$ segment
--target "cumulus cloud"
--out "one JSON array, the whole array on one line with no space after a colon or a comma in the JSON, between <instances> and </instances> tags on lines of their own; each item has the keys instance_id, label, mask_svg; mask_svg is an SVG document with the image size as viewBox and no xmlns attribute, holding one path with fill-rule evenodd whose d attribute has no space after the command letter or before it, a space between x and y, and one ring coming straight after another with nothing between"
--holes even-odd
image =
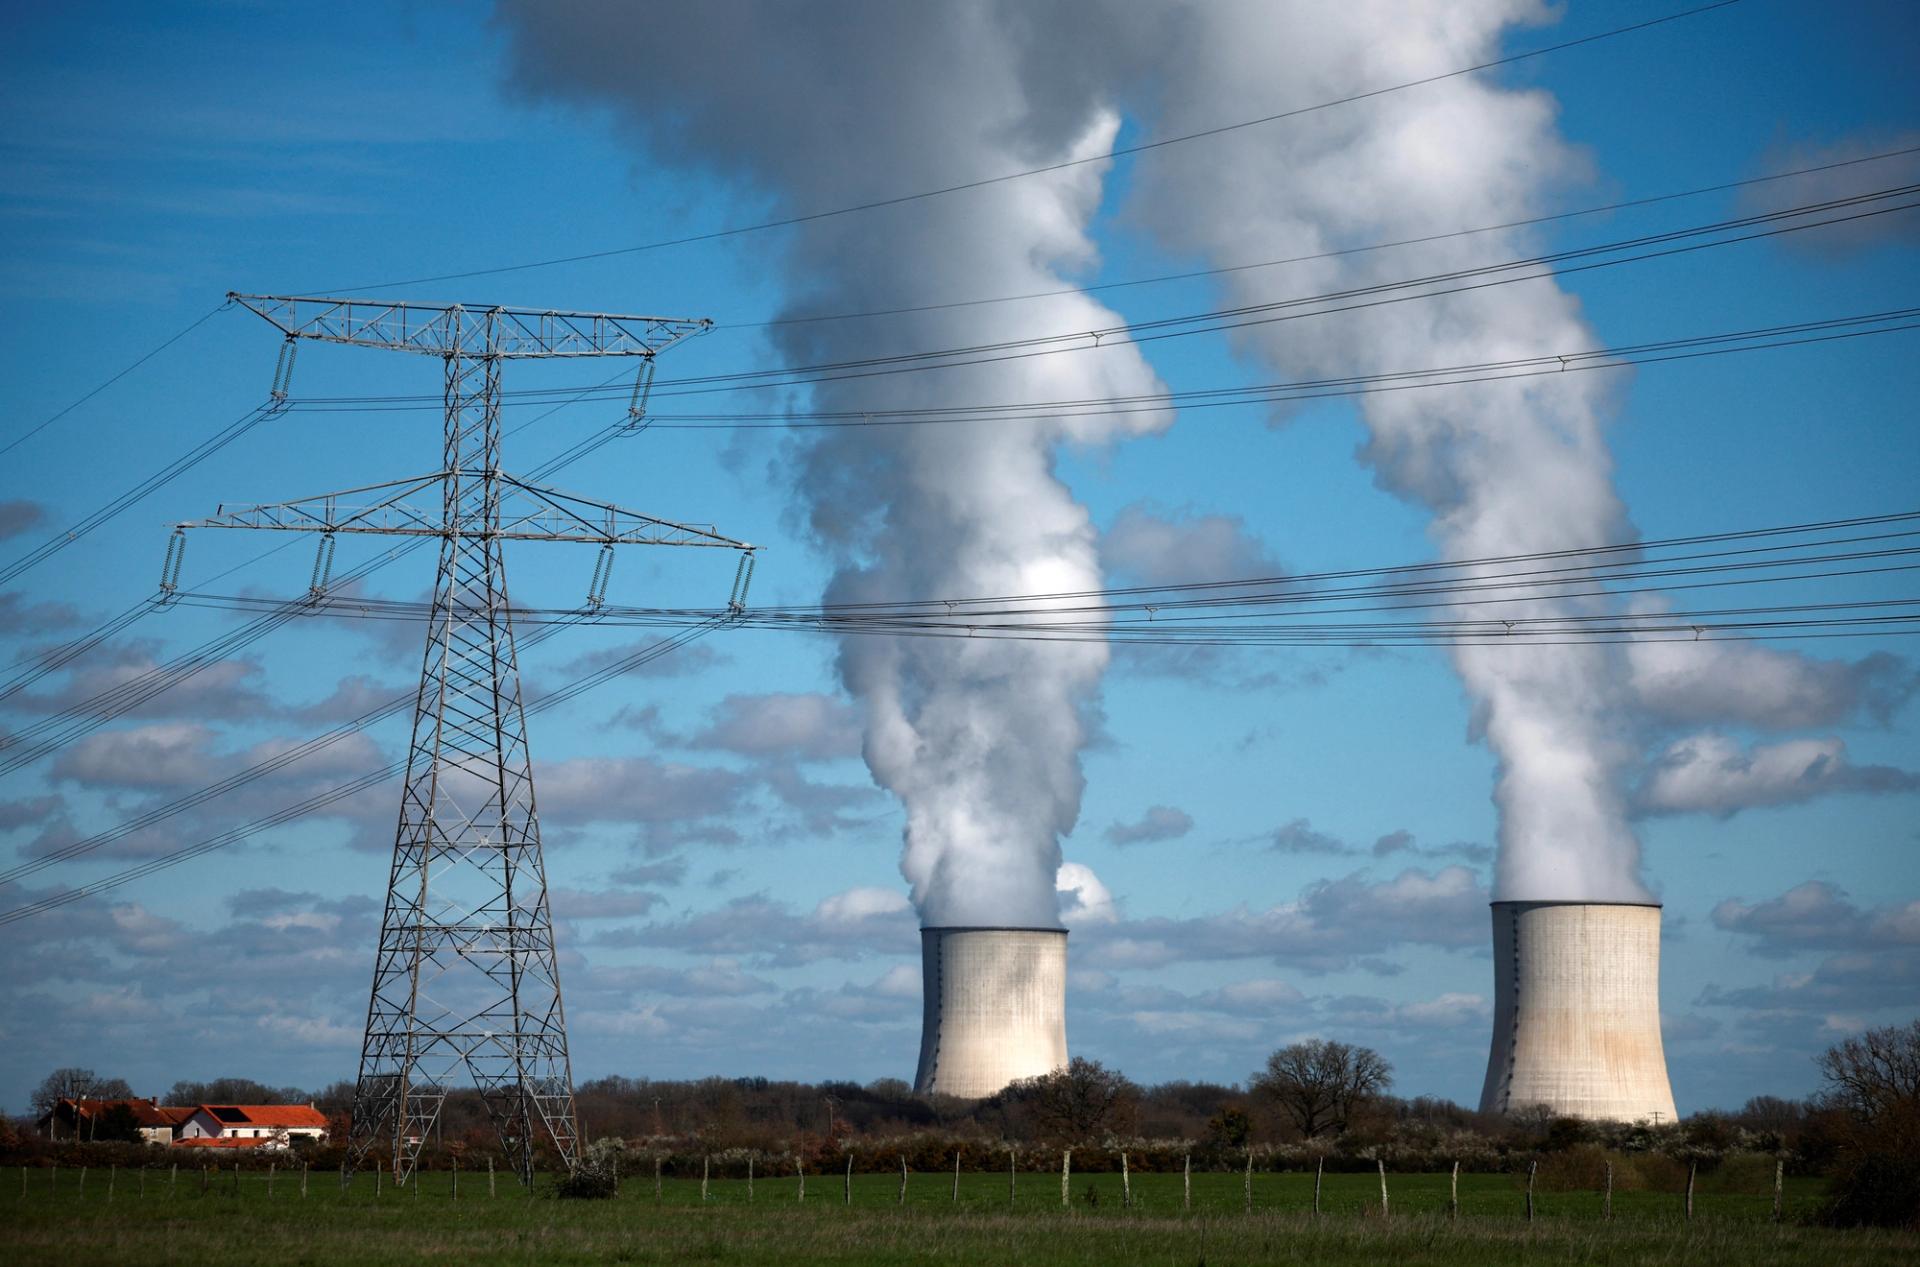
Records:
<instances>
[{"instance_id":1,"label":"cumulus cloud","mask_svg":"<svg viewBox=\"0 0 1920 1267\"><path fill-rule=\"evenodd\" d=\"M1185 836L1194 827L1193 819L1184 811L1174 806L1154 805L1148 808L1139 820L1131 823L1116 822L1109 827L1103 836L1106 841L1119 846L1167 841Z\"/></svg>"},{"instance_id":2,"label":"cumulus cloud","mask_svg":"<svg viewBox=\"0 0 1920 1267\"><path fill-rule=\"evenodd\" d=\"M667 762L643 756L573 758L554 762L537 762L535 777L542 820L575 825L607 822L688 824L726 814L737 807L748 786L742 775L731 771Z\"/></svg>"},{"instance_id":3,"label":"cumulus cloud","mask_svg":"<svg viewBox=\"0 0 1920 1267\"><path fill-rule=\"evenodd\" d=\"M1880 651L1856 661L1825 660L1748 643L1632 642L1625 648L1638 705L1645 713L1660 720L1681 725L1739 725L1780 731L1837 725L1862 716L1885 725L1920 687L1920 671L1902 657Z\"/></svg>"},{"instance_id":4,"label":"cumulus cloud","mask_svg":"<svg viewBox=\"0 0 1920 1267\"><path fill-rule=\"evenodd\" d=\"M1179 962L1265 959L1317 972L1341 969L1398 945L1415 944L1454 948L1476 948L1486 941L1488 891L1467 867L1455 865L1430 872L1412 867L1387 880L1376 880L1363 871L1309 886L1298 900L1263 910L1242 907L1209 916L1183 918L1152 917L1089 927L1077 938L1076 961L1083 966L1097 968L1151 968Z\"/></svg>"},{"instance_id":5,"label":"cumulus cloud","mask_svg":"<svg viewBox=\"0 0 1920 1267\"><path fill-rule=\"evenodd\" d=\"M896 890L860 887L829 896L808 913L797 913L789 905L758 894L736 898L712 910L689 913L677 919L605 929L588 935L585 945L614 948L639 947L745 959L763 966L792 966L830 959L861 959L877 954L918 952L919 939L908 900Z\"/></svg>"},{"instance_id":6,"label":"cumulus cloud","mask_svg":"<svg viewBox=\"0 0 1920 1267\"><path fill-rule=\"evenodd\" d=\"M1352 852L1347 845L1337 837L1315 830L1307 819L1299 818L1282 825L1272 833L1267 847L1277 852L1292 854L1344 854Z\"/></svg>"},{"instance_id":7,"label":"cumulus cloud","mask_svg":"<svg viewBox=\"0 0 1920 1267\"><path fill-rule=\"evenodd\" d=\"M1844 891L1824 881L1808 881L1772 899L1750 904L1734 898L1719 903L1712 912L1713 923L1721 929L1751 938L1755 954L1785 956L1807 950L1858 950L1881 946L1920 946L1920 901L1894 903L1875 908L1863 908L1850 901Z\"/></svg>"},{"instance_id":8,"label":"cumulus cloud","mask_svg":"<svg viewBox=\"0 0 1920 1267\"><path fill-rule=\"evenodd\" d=\"M1110 570L1135 585L1154 586L1202 581L1226 581L1273 578L1285 571L1237 514L1167 513L1142 502L1122 508L1100 540L1101 559Z\"/></svg>"},{"instance_id":9,"label":"cumulus cloud","mask_svg":"<svg viewBox=\"0 0 1920 1267\"><path fill-rule=\"evenodd\" d=\"M754 757L774 757L805 761L825 761L860 755L859 717L845 700L824 694L775 692L760 694L730 694L717 705L707 725L686 740L689 747L717 749Z\"/></svg>"},{"instance_id":10,"label":"cumulus cloud","mask_svg":"<svg viewBox=\"0 0 1920 1267\"><path fill-rule=\"evenodd\" d=\"M38 528L48 520L45 507L36 502L22 499L0 500L0 540L6 540Z\"/></svg>"},{"instance_id":11,"label":"cumulus cloud","mask_svg":"<svg viewBox=\"0 0 1920 1267\"><path fill-rule=\"evenodd\" d=\"M1834 792L1896 793L1920 790L1920 773L1881 765L1855 766L1848 761L1845 743L1838 738L1798 739L1743 748L1734 738L1707 732L1676 741L1651 765L1636 794L1636 808L1643 814L1707 813L1724 818L1750 808L1799 803Z\"/></svg>"},{"instance_id":12,"label":"cumulus cloud","mask_svg":"<svg viewBox=\"0 0 1920 1267\"><path fill-rule=\"evenodd\" d=\"M1739 196L1742 214L1755 214L1788 207L1852 196L1895 185L1920 183L1920 155L1909 153L1871 162L1852 161L1920 145L1920 132L1910 131L1848 137L1825 143L1807 141L1774 145L1758 163L1763 171L1795 170L1824 166L1830 169L1746 187ZM1778 238L1782 248L1828 259L1884 245L1920 241L1920 217L1895 213L1868 217Z\"/></svg>"}]
</instances>

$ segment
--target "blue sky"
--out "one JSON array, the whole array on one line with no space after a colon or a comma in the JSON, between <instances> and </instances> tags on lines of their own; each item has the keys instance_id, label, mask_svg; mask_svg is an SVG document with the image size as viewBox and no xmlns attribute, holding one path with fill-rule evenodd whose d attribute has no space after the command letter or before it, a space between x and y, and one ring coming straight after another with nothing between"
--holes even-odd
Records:
<instances>
[{"instance_id":1,"label":"blue sky","mask_svg":"<svg viewBox=\"0 0 1920 1267\"><path fill-rule=\"evenodd\" d=\"M3 445L239 291L304 294L648 243L805 210L766 157L704 150L712 107L642 73L625 95L556 79L593 27L588 11L561 10L536 54L524 15L480 16L462 7L70 6L5 19ZM1274 1046L1309 1033L1366 1041L1396 1063L1399 1090L1473 1101L1486 1058L1495 759L1470 733L1470 702L1444 652L1267 650L1193 660L1120 654L1104 674L1067 861L1090 866L1115 902L1112 919L1076 927L1071 1045L1140 1079L1243 1078ZM533 723L577 1075L908 1077L919 1037L917 942L899 868L902 811L860 760L861 721L823 636L735 630ZM1683 1111L1813 1089L1812 1053L1843 1032L1909 1016L1920 980L1914 665L1902 638L1818 643L1810 673L1840 694L1810 723L1745 727L1705 715L1647 730L1648 755L1683 733L1718 732L1745 746L1835 740L1878 780L1808 784L1767 804L1639 817L1646 881L1667 905L1663 1000L1675 1093ZM397 789L380 788L342 816L299 823L0 931L12 972L0 990L0 1103L16 1109L47 1069L79 1063L158 1092L177 1079L232 1074L313 1085L352 1075ZM1581 169L1548 183L1551 211L1613 203L1920 143L1913 16L1902 4L1748 4L1493 72L1492 84L1539 93ZM1661 537L1912 509L1920 458L1912 410L1920 367L1910 333L1643 369L1615 381L1605 431L1619 495L1640 532ZM1109 574L1143 577L1154 532L1200 569L1318 571L1432 558L1428 516L1357 456L1367 431L1352 403L1322 402L1284 416L1193 412L1156 434L1060 449L1054 473L1092 517ZM407 691L418 657L412 625L318 623L276 633L203 677L0 782L0 849L21 859L175 797L342 717L347 698ZM437 413L304 410L273 419L16 581L0 599L0 646L8 662L80 633L152 592L171 521L429 470L437 458ZM229 310L0 458L0 563L22 555L264 398L278 345L264 322ZM1565 278L1595 336L1608 346L1905 306L1920 279L1913 212L1860 239L1757 243ZM795 269L807 240L779 231L411 288L409 298L713 316L721 327L662 359L663 378L777 365L783 349L753 323L858 286ZM655 428L555 477L555 484L766 545L752 595L757 603L817 602L836 562L809 529L792 436ZM6 888L5 908L217 832L393 755L405 736L387 726L350 753L171 820L165 830ZM1153 151L1106 173L1080 283L1206 267L1204 252L1155 227ZM25 725L134 667L232 628L232 613L175 607L4 704L0 727ZM307 585L310 546L207 533L193 539L183 583L289 596ZM295 368L295 399L438 392L430 362L309 346ZM1548 225L1533 240L1551 250L1660 231L1782 204L1731 192ZM713 605L732 578L730 559L623 555L609 597L628 604ZM1150 369L1175 389L1271 380L1258 349L1211 337L1154 346ZM591 549L540 545L509 554L517 599L571 607L587 587ZM620 414L624 400L572 405L508 440L508 466L526 470ZM646 631L589 628L526 652L522 668L535 691ZM1099 294L1129 320L1218 306L1224 291L1203 280ZM1581 4L1503 36L1514 52L1627 22L1620 7ZM1285 122L1200 143L1224 182L1276 147ZM876 163L853 199L937 184L950 126L907 171ZM418 599L432 578L419 557L382 571L370 592ZM1276 75L1270 99L1239 102L1223 123L1324 96ZM600 381L606 374L513 365L510 388ZM648 15L658 59L693 35L670 5ZM871 212L874 234L909 233L931 203ZM1120 109L1119 144L1157 136L1152 108ZM963 341L992 339L1013 317L989 307L965 318ZM1444 265L1410 247L1378 266L1408 277ZM744 52L715 79L787 73ZM823 74L796 114L854 90ZM981 217L1005 207L989 189L956 196ZM1911 156L1872 185L1912 183Z\"/></svg>"}]
</instances>

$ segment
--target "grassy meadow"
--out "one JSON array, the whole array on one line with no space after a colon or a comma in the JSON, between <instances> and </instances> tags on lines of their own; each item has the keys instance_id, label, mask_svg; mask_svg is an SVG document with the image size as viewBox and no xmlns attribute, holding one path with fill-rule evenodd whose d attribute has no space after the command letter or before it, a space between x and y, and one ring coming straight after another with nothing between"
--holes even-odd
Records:
<instances>
[{"instance_id":1,"label":"grassy meadow","mask_svg":"<svg viewBox=\"0 0 1920 1267\"><path fill-rule=\"evenodd\" d=\"M170 1184L167 1169L88 1171L29 1169L0 1178L0 1261L23 1263L581 1263L900 1264L1215 1264L1802 1263L1894 1264L1920 1261L1920 1235L1878 1232L1835 1232L1797 1222L1820 1199L1819 1181L1788 1181L1785 1224L1771 1223L1771 1195L1700 1190L1690 1223L1675 1192L1618 1191L1609 1222L1596 1192L1538 1192L1533 1223L1525 1221L1523 1184L1508 1175L1462 1175L1459 1218L1448 1219L1448 1175L1389 1175L1389 1215L1382 1218L1375 1174L1328 1174L1316 1218L1311 1173L1256 1173L1249 1214L1241 1174L1195 1173L1188 1211L1179 1174L1136 1175L1127 1207L1118 1174L1075 1175L1070 1207L1062 1209L1059 1173L1021 1173L1011 1203L1005 1174L964 1174L956 1204L951 1174L912 1174L902 1205L898 1175L855 1175L849 1205L842 1175L808 1175L804 1202L794 1176L711 1182L703 1202L699 1178L666 1178L656 1196L652 1173L629 1176L614 1200L564 1201L527 1194L503 1174L490 1198L486 1172L437 1173L402 1191L362 1173L345 1192L332 1172L311 1174L303 1197L300 1172L263 1173L226 1171L206 1184L191 1166Z\"/></svg>"}]
</instances>

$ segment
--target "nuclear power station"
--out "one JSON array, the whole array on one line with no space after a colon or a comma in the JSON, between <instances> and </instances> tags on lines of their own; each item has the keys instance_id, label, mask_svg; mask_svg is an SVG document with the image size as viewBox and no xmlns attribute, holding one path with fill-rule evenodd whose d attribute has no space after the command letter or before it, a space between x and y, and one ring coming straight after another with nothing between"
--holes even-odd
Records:
<instances>
[{"instance_id":1,"label":"nuclear power station","mask_svg":"<svg viewBox=\"0 0 1920 1267\"><path fill-rule=\"evenodd\" d=\"M1543 1104L1557 1115L1602 1120L1672 1122L1677 1118L1661 1038L1659 1003L1660 906L1656 903L1618 903L1497 901L1492 904L1495 1000L1490 1057L1480 1107L1483 1112L1505 1113Z\"/></svg>"},{"instance_id":2,"label":"nuclear power station","mask_svg":"<svg viewBox=\"0 0 1920 1267\"><path fill-rule=\"evenodd\" d=\"M1017 1079L1043 1075L1068 1064L1065 1007L1067 931L1053 928L931 927L922 929L924 1003L922 1044L915 1083L915 1092L975 1098L992 1095Z\"/></svg>"}]
</instances>

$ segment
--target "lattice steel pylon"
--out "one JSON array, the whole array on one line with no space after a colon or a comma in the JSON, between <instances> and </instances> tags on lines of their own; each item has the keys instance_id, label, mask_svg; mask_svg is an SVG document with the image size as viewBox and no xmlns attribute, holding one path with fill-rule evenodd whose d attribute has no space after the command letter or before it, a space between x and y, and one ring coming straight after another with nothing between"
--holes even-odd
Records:
<instances>
[{"instance_id":1,"label":"lattice steel pylon","mask_svg":"<svg viewBox=\"0 0 1920 1267\"><path fill-rule=\"evenodd\" d=\"M578 1163L578 1135L563 1007L502 551L505 539L694 546L740 551L736 600L755 548L705 526L675 523L517 480L501 470L500 371L508 358L641 357L632 412L636 418L656 353L709 327L706 320L235 294L229 297L273 323L286 336L276 393L297 340L309 339L437 356L446 364L443 468L413 479L271 505L250 506L182 525L319 532L325 560L338 533L439 537L439 562L355 1096L347 1166L356 1170L383 1133L391 1140L393 1178L406 1184L452 1083L463 1069L479 1087L512 1167L530 1185L541 1136L569 1171ZM437 515L403 500L437 485L441 495ZM604 584L598 562L588 604Z\"/></svg>"}]
</instances>

